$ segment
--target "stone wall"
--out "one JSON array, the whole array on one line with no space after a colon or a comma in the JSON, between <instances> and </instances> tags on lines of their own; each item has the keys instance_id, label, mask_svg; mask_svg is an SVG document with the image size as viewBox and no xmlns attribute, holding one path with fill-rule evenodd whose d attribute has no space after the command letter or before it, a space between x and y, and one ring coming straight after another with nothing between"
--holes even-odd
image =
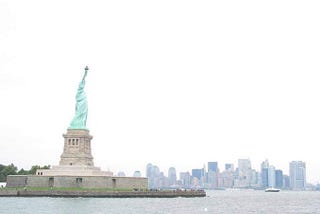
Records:
<instances>
[{"instance_id":1,"label":"stone wall","mask_svg":"<svg viewBox=\"0 0 320 214\"><path fill-rule=\"evenodd\" d=\"M23 175L17 176L8 175L7 178L7 182L6 187L25 187L28 183L27 184L28 180L28 176L27 175Z\"/></svg>"},{"instance_id":2,"label":"stone wall","mask_svg":"<svg viewBox=\"0 0 320 214\"><path fill-rule=\"evenodd\" d=\"M148 182L147 178L131 177L122 177L100 176L38 176L34 175L22 176L13 175L7 177L7 187L43 187L48 188L52 187L59 188L97 188L120 189L148 189Z\"/></svg>"}]
</instances>

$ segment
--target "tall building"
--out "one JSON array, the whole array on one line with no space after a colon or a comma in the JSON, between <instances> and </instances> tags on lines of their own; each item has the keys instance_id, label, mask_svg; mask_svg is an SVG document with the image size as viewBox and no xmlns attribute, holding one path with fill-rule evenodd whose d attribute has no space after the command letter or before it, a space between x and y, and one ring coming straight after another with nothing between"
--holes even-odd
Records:
<instances>
[{"instance_id":1,"label":"tall building","mask_svg":"<svg viewBox=\"0 0 320 214\"><path fill-rule=\"evenodd\" d=\"M306 165L304 162L300 161L293 161L289 163L290 173L290 188L294 190L304 190L306 186Z\"/></svg>"},{"instance_id":2,"label":"tall building","mask_svg":"<svg viewBox=\"0 0 320 214\"><path fill-rule=\"evenodd\" d=\"M192 176L200 180L201 180L202 176L203 178L204 173L204 169L192 169Z\"/></svg>"},{"instance_id":3,"label":"tall building","mask_svg":"<svg viewBox=\"0 0 320 214\"><path fill-rule=\"evenodd\" d=\"M269 166L268 171L268 187L275 187L275 167L273 166Z\"/></svg>"},{"instance_id":4,"label":"tall building","mask_svg":"<svg viewBox=\"0 0 320 214\"><path fill-rule=\"evenodd\" d=\"M168 170L168 174L169 186L175 185L176 183L177 178L176 173L176 169L174 167L170 167Z\"/></svg>"},{"instance_id":5,"label":"tall building","mask_svg":"<svg viewBox=\"0 0 320 214\"><path fill-rule=\"evenodd\" d=\"M225 170L232 171L234 171L234 164L228 163L226 163L225 166Z\"/></svg>"},{"instance_id":6,"label":"tall building","mask_svg":"<svg viewBox=\"0 0 320 214\"><path fill-rule=\"evenodd\" d=\"M288 189L290 188L290 177L287 175L283 175L283 188Z\"/></svg>"},{"instance_id":7,"label":"tall building","mask_svg":"<svg viewBox=\"0 0 320 214\"><path fill-rule=\"evenodd\" d=\"M234 183L235 187L240 188L245 188L250 187L252 172L251 167L251 163L249 159L239 159L238 162L238 167L236 171L236 174Z\"/></svg>"},{"instance_id":8,"label":"tall building","mask_svg":"<svg viewBox=\"0 0 320 214\"><path fill-rule=\"evenodd\" d=\"M152 170L153 166L150 162L148 165L147 163L146 170L146 177L149 177L147 178L151 177L152 173Z\"/></svg>"},{"instance_id":9,"label":"tall building","mask_svg":"<svg viewBox=\"0 0 320 214\"><path fill-rule=\"evenodd\" d=\"M283 181L284 177L283 179L283 174L282 170L276 170L275 173L275 187L278 188L283 188Z\"/></svg>"},{"instance_id":10,"label":"tall building","mask_svg":"<svg viewBox=\"0 0 320 214\"><path fill-rule=\"evenodd\" d=\"M148 180L148 187L152 189L153 188L159 188L160 171L159 167L155 165L153 165L150 163L149 163L146 168L146 173Z\"/></svg>"},{"instance_id":11,"label":"tall building","mask_svg":"<svg viewBox=\"0 0 320 214\"><path fill-rule=\"evenodd\" d=\"M268 187L268 168L263 168L261 172L261 186L264 188Z\"/></svg>"},{"instance_id":12,"label":"tall building","mask_svg":"<svg viewBox=\"0 0 320 214\"><path fill-rule=\"evenodd\" d=\"M181 185L185 188L189 188L191 185L191 176L189 172L180 172L180 177Z\"/></svg>"},{"instance_id":13,"label":"tall building","mask_svg":"<svg viewBox=\"0 0 320 214\"><path fill-rule=\"evenodd\" d=\"M168 179L164 174L163 172L160 172L158 177L157 180L158 183L157 188L159 188L159 189L168 187Z\"/></svg>"},{"instance_id":14,"label":"tall building","mask_svg":"<svg viewBox=\"0 0 320 214\"><path fill-rule=\"evenodd\" d=\"M269 187L268 175L269 163L267 159L261 163L261 186L264 188Z\"/></svg>"},{"instance_id":15,"label":"tall building","mask_svg":"<svg viewBox=\"0 0 320 214\"><path fill-rule=\"evenodd\" d=\"M208 172L218 172L218 162L208 162Z\"/></svg>"},{"instance_id":16,"label":"tall building","mask_svg":"<svg viewBox=\"0 0 320 214\"><path fill-rule=\"evenodd\" d=\"M207 188L212 189L214 189L218 187L218 174L220 173L213 171L209 171L207 174Z\"/></svg>"},{"instance_id":17,"label":"tall building","mask_svg":"<svg viewBox=\"0 0 320 214\"><path fill-rule=\"evenodd\" d=\"M227 170L223 171L224 172L218 174L218 180L217 182L218 188L232 188L234 185L234 171L229 168Z\"/></svg>"},{"instance_id":18,"label":"tall building","mask_svg":"<svg viewBox=\"0 0 320 214\"><path fill-rule=\"evenodd\" d=\"M265 168L269 168L269 163L267 158L266 160L261 163L261 169Z\"/></svg>"},{"instance_id":19,"label":"tall building","mask_svg":"<svg viewBox=\"0 0 320 214\"><path fill-rule=\"evenodd\" d=\"M251 175L250 186L253 187L258 187L259 178L259 174L256 170L252 169L251 171Z\"/></svg>"}]
</instances>

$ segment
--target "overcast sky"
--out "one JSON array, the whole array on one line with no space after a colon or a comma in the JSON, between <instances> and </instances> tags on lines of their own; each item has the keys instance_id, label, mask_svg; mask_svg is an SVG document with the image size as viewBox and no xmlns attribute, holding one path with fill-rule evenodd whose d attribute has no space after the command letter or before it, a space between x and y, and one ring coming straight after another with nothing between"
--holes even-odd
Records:
<instances>
[{"instance_id":1,"label":"overcast sky","mask_svg":"<svg viewBox=\"0 0 320 214\"><path fill-rule=\"evenodd\" d=\"M314 183L320 181L320 157L319 153L320 135L320 5L319 1L173 1L25 1L0 0L0 163L5 164L13 163L20 167L28 168L32 165L58 165L63 148L63 137L74 115L76 89L86 65L90 68L85 89L88 98L89 112L87 126L94 137L92 144L95 165L114 172L122 171L131 176L136 169L145 172L146 164L151 163L159 166L166 174L169 167L174 165L178 172L199 168L209 161L218 161L221 170L226 162L237 164L238 158L250 158L253 168L260 169L260 163L266 159L277 168L288 174L290 160L300 160L307 163L307 180Z\"/></svg>"}]
</instances>

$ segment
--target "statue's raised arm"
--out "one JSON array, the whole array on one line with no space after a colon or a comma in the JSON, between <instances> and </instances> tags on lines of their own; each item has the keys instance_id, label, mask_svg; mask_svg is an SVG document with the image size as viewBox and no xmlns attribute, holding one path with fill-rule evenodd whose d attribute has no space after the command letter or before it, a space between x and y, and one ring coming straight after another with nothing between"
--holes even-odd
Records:
<instances>
[{"instance_id":1,"label":"statue's raised arm","mask_svg":"<svg viewBox=\"0 0 320 214\"><path fill-rule=\"evenodd\" d=\"M87 75L88 70L89 70L88 66L85 67L85 72L83 77L82 80L83 81L84 81Z\"/></svg>"},{"instance_id":2,"label":"statue's raised arm","mask_svg":"<svg viewBox=\"0 0 320 214\"><path fill-rule=\"evenodd\" d=\"M84 91L85 81L86 76L89 69L87 65L85 68L85 71L82 80L79 85L76 96L76 102L75 115L72 121L71 121L69 129L88 129L86 128L86 124L88 109L86 95Z\"/></svg>"}]
</instances>

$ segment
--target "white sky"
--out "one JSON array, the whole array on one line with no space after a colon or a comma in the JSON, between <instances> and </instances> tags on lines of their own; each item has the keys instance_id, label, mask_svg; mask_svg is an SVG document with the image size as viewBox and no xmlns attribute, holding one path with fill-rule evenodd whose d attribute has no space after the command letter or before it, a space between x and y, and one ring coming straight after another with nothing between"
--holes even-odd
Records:
<instances>
[{"instance_id":1,"label":"white sky","mask_svg":"<svg viewBox=\"0 0 320 214\"><path fill-rule=\"evenodd\" d=\"M58 164L63 147L63 136L74 114L76 89L87 64L90 68L85 89L88 97L89 111L87 126L94 137L92 142L95 165L114 172L123 171L130 176L136 169L145 172L146 163L157 164L166 175L169 166L175 166L179 172L202 167L207 161L218 161L221 170L227 161L236 164L238 158L250 158L254 168L259 169L262 161L267 158L271 164L287 173L290 160L301 160L307 163L307 178L310 183L320 181L320 157L319 153L320 135L320 12L320 1L186 1L150 1L18 1L0 0L0 163L5 164L13 163L20 167L28 168L32 165Z\"/></svg>"}]
</instances>

